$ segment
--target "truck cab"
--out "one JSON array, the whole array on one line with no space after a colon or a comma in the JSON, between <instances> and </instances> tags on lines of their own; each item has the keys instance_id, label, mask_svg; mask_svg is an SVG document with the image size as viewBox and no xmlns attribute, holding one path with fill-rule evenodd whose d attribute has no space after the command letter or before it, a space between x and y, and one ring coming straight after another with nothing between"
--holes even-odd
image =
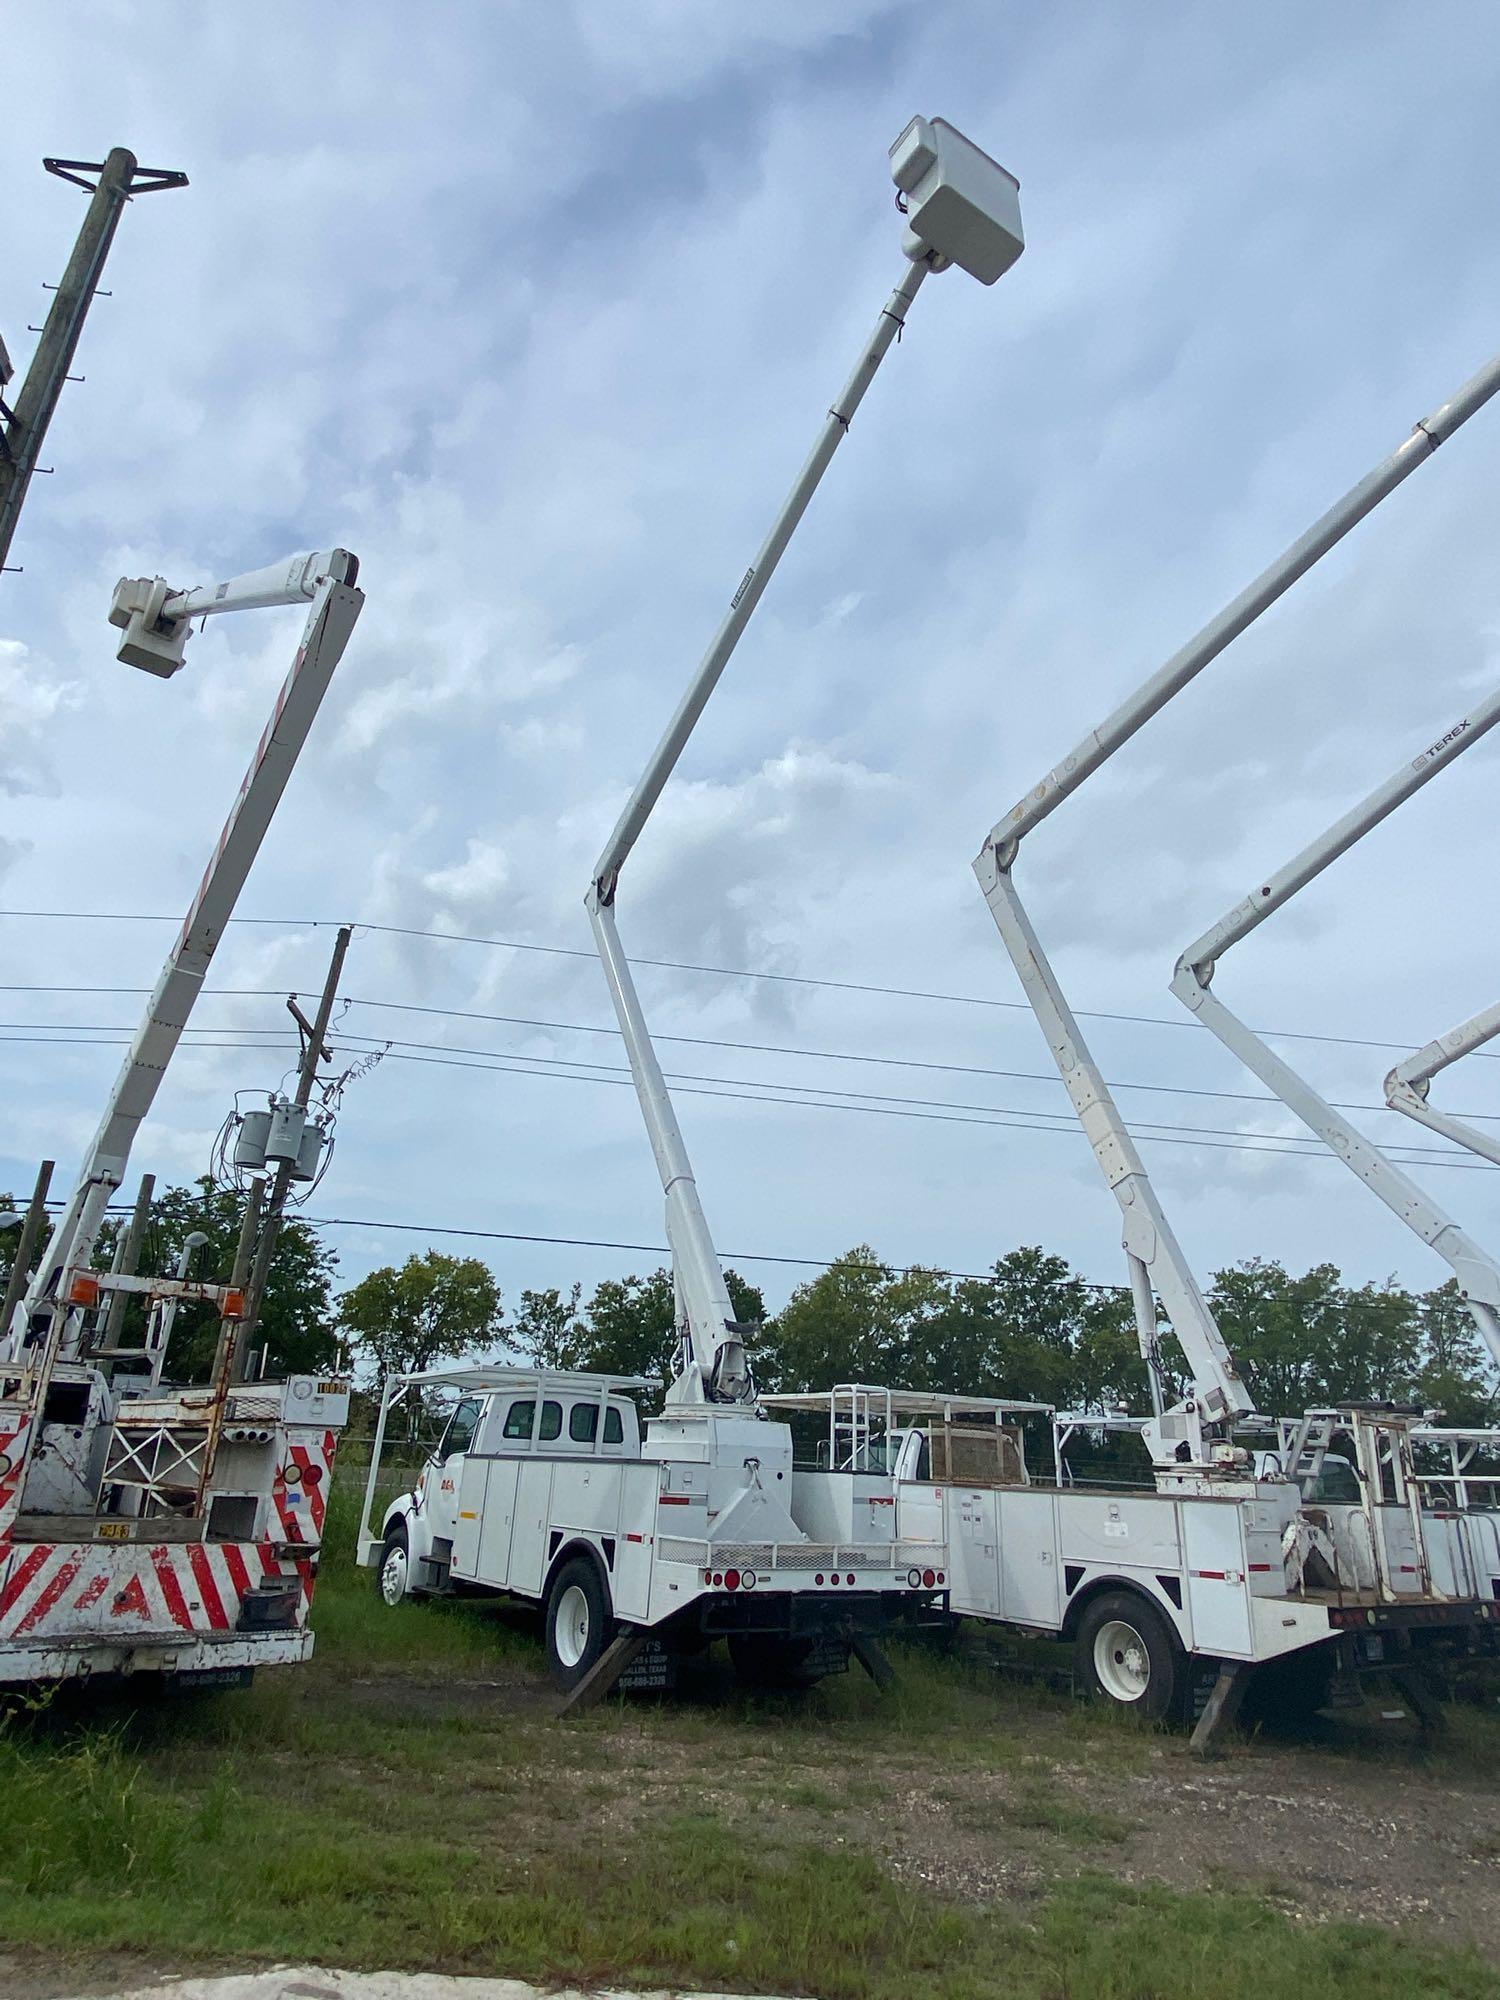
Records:
<instances>
[{"instance_id":1,"label":"truck cab","mask_svg":"<svg viewBox=\"0 0 1500 2000\"><path fill-rule=\"evenodd\" d=\"M409 1594L443 1589L455 1574L461 1579L478 1573L480 1539L488 1512L494 1511L489 1533L498 1536L500 1516L512 1550L516 1504L528 1484L526 1467L549 1467L557 1461L623 1461L640 1457L640 1418L625 1389L556 1372L477 1371L451 1412L441 1436L410 1490L389 1503L382 1518L379 1581L382 1598L393 1605Z\"/></svg>"}]
</instances>

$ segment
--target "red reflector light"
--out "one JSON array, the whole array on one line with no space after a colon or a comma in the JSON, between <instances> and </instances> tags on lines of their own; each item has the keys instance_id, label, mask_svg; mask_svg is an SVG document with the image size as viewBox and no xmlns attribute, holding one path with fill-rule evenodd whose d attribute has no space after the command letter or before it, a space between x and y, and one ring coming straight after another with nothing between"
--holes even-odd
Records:
<instances>
[{"instance_id":1,"label":"red reflector light","mask_svg":"<svg viewBox=\"0 0 1500 2000\"><path fill-rule=\"evenodd\" d=\"M815 1584L821 1587L824 1583L825 1579L822 1573L815 1574Z\"/></svg>"},{"instance_id":2,"label":"red reflector light","mask_svg":"<svg viewBox=\"0 0 1500 2000\"><path fill-rule=\"evenodd\" d=\"M942 1586L945 1582L945 1573L940 1570L937 1573L937 1583Z\"/></svg>"},{"instance_id":3,"label":"red reflector light","mask_svg":"<svg viewBox=\"0 0 1500 2000\"><path fill-rule=\"evenodd\" d=\"M847 1585L852 1587L856 1580L853 1572L846 1575L845 1581Z\"/></svg>"},{"instance_id":4,"label":"red reflector light","mask_svg":"<svg viewBox=\"0 0 1500 2000\"><path fill-rule=\"evenodd\" d=\"M723 1573L715 1572L712 1579L714 1586L717 1587L723 1586L724 1581Z\"/></svg>"},{"instance_id":5,"label":"red reflector light","mask_svg":"<svg viewBox=\"0 0 1500 2000\"><path fill-rule=\"evenodd\" d=\"M936 1573L931 1569L924 1570L922 1579L924 1587L930 1588L934 1587L937 1581Z\"/></svg>"},{"instance_id":6,"label":"red reflector light","mask_svg":"<svg viewBox=\"0 0 1500 2000\"><path fill-rule=\"evenodd\" d=\"M705 1585L712 1585L713 1575L711 1570L706 1569L703 1573L703 1581Z\"/></svg>"},{"instance_id":7,"label":"red reflector light","mask_svg":"<svg viewBox=\"0 0 1500 2000\"><path fill-rule=\"evenodd\" d=\"M838 1585L840 1581L840 1577L836 1572L829 1575L829 1583L834 1586Z\"/></svg>"},{"instance_id":8,"label":"red reflector light","mask_svg":"<svg viewBox=\"0 0 1500 2000\"><path fill-rule=\"evenodd\" d=\"M729 1592L738 1591L740 1584L740 1574L738 1570L732 1568L724 1573L724 1586Z\"/></svg>"},{"instance_id":9,"label":"red reflector light","mask_svg":"<svg viewBox=\"0 0 1500 2000\"><path fill-rule=\"evenodd\" d=\"M302 1475L304 1484L311 1486L319 1484L323 1476L323 1468L315 1464L304 1467Z\"/></svg>"}]
</instances>

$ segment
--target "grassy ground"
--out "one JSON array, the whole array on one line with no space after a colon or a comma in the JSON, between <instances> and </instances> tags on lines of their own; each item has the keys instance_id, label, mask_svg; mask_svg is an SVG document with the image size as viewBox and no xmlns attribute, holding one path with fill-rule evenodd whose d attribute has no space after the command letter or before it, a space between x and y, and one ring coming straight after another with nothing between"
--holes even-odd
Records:
<instances>
[{"instance_id":1,"label":"grassy ground","mask_svg":"<svg viewBox=\"0 0 1500 2000\"><path fill-rule=\"evenodd\" d=\"M174 1966L292 1959L823 1995L828 1999L1166 2000L1438 1996L1492 2000L1497 1975L1478 1955L1385 1927L1306 1919L1274 1880L1186 1892L1137 1878L1124 1863L1135 1829L1116 1799L1181 1749L1042 1691L995 1689L972 1663L908 1657L892 1697L851 1675L796 1701L745 1695L715 1666L673 1703L616 1702L575 1723L554 1723L537 1637L526 1623L460 1604L384 1609L351 1561L353 1501L346 1493L317 1604L318 1656L309 1668L267 1675L249 1693L78 1701L12 1714L0 1735L0 1793L7 1809L0 1878L0 1940L14 1950L12 1990L55 1953L83 1965L123 1953ZM1476 1723L1459 1748L1463 1762L1500 1761L1500 1736Z\"/></svg>"}]
</instances>

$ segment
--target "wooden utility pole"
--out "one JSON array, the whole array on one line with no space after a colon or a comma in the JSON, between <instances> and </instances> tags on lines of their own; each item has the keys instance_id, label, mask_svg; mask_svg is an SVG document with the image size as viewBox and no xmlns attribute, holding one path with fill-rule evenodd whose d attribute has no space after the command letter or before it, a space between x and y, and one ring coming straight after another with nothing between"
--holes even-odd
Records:
<instances>
[{"instance_id":1,"label":"wooden utility pole","mask_svg":"<svg viewBox=\"0 0 1500 2000\"><path fill-rule=\"evenodd\" d=\"M265 1207L259 1240L247 1290L245 1310L232 1371L233 1379L241 1380L258 1324L264 1292L294 1169L294 1161L282 1159L277 1166ZM351 927L340 927L315 1020L309 1024L292 998L287 1003L303 1032L303 1048L293 1103L305 1112L322 1061L332 1061L325 1041L345 957L352 935Z\"/></svg>"},{"instance_id":2,"label":"wooden utility pole","mask_svg":"<svg viewBox=\"0 0 1500 2000\"><path fill-rule=\"evenodd\" d=\"M117 1245L111 1270L126 1275L134 1275L137 1271L154 1192L154 1174L142 1176L136 1202L130 1220ZM129 1297L125 1291L111 1292L107 1309L95 1338L100 1343L95 1352L107 1354L118 1348Z\"/></svg>"},{"instance_id":3,"label":"wooden utility pole","mask_svg":"<svg viewBox=\"0 0 1500 2000\"><path fill-rule=\"evenodd\" d=\"M55 1163L49 1160L42 1162L17 1244L3 1301L0 1305L0 1337L5 1337L26 1288L32 1260L40 1243L46 1219L46 1199Z\"/></svg>"},{"instance_id":4,"label":"wooden utility pole","mask_svg":"<svg viewBox=\"0 0 1500 2000\"><path fill-rule=\"evenodd\" d=\"M136 194L186 186L186 174L140 167L130 150L116 147L102 163L46 158L45 170L77 184L92 195L89 206L13 408L4 401L8 363L0 368L0 571L8 567L8 554L31 477L39 470L38 457L69 370L125 203Z\"/></svg>"}]
</instances>

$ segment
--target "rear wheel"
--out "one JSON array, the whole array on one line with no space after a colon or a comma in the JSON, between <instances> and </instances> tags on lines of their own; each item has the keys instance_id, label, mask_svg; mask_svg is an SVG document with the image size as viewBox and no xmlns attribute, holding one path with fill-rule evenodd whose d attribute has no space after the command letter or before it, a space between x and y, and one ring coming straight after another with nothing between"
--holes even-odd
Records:
<instances>
[{"instance_id":1,"label":"rear wheel","mask_svg":"<svg viewBox=\"0 0 1500 2000\"><path fill-rule=\"evenodd\" d=\"M410 1593L410 1565L409 1542L405 1523L398 1521L387 1531L379 1563L375 1573L375 1585L382 1602L393 1609Z\"/></svg>"},{"instance_id":2,"label":"rear wheel","mask_svg":"<svg viewBox=\"0 0 1500 2000\"><path fill-rule=\"evenodd\" d=\"M548 1595L545 1618L548 1661L555 1683L565 1691L577 1685L600 1658L612 1634L606 1591L595 1566L587 1557L574 1557L558 1571Z\"/></svg>"},{"instance_id":3,"label":"rear wheel","mask_svg":"<svg viewBox=\"0 0 1500 2000\"><path fill-rule=\"evenodd\" d=\"M1131 1591L1116 1591L1098 1597L1084 1610L1076 1636L1076 1668L1080 1680L1094 1697L1120 1710L1152 1721L1177 1718L1181 1710L1188 1678L1185 1652L1165 1619L1147 1600Z\"/></svg>"}]
</instances>

